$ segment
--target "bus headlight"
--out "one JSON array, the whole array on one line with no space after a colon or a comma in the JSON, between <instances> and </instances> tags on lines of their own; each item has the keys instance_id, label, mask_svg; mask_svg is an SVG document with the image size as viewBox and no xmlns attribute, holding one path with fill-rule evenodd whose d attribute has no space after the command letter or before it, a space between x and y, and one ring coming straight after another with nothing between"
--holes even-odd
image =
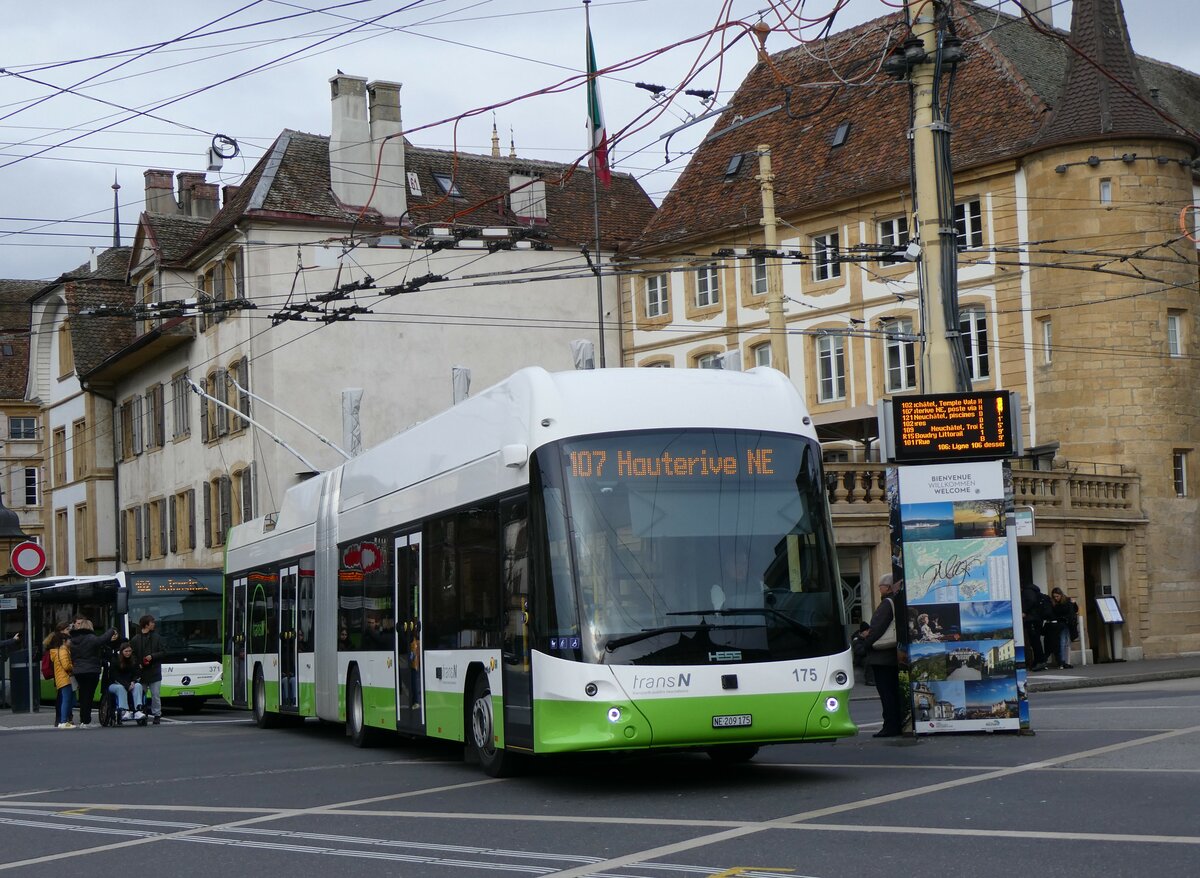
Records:
<instances>
[{"instance_id":1,"label":"bus headlight","mask_svg":"<svg viewBox=\"0 0 1200 878\"><path fill-rule=\"evenodd\" d=\"M834 673L833 679L836 685L841 686L845 686L848 681L848 677L845 671L839 670Z\"/></svg>"},{"instance_id":2,"label":"bus headlight","mask_svg":"<svg viewBox=\"0 0 1200 878\"><path fill-rule=\"evenodd\" d=\"M609 708L607 715L607 717L610 723L619 723L622 717L622 710L618 707L614 706Z\"/></svg>"},{"instance_id":3,"label":"bus headlight","mask_svg":"<svg viewBox=\"0 0 1200 878\"><path fill-rule=\"evenodd\" d=\"M839 698L831 696L826 699L825 706L826 710L831 713L836 712L840 706Z\"/></svg>"}]
</instances>

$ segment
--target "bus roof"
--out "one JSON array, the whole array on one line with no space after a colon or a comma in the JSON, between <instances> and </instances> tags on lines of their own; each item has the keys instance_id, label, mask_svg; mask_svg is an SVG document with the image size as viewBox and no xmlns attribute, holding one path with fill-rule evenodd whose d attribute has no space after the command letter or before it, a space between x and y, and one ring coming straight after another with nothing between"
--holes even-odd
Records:
<instances>
[{"instance_id":1,"label":"bus roof","mask_svg":"<svg viewBox=\"0 0 1200 878\"><path fill-rule=\"evenodd\" d=\"M328 478L339 478L342 509L358 506L466 465L494 457L496 474L518 484L517 470L537 447L569 437L601 433L676 428L749 429L817 437L803 401L793 384L776 369L758 368L745 372L690 369L624 368L552 373L535 367L527 368L455 406L388 439L334 470L291 488L286 495L270 539L291 544L287 556L311 552L315 541L315 521L323 486ZM232 528L226 547L230 553L264 538L264 518Z\"/></svg>"}]
</instances>

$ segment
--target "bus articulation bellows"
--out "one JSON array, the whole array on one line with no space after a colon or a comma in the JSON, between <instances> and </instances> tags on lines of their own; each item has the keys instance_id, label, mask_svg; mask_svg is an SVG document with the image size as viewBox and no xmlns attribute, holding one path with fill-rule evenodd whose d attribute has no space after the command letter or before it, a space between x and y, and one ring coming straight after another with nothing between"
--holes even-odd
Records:
<instances>
[{"instance_id":1,"label":"bus articulation bellows","mask_svg":"<svg viewBox=\"0 0 1200 878\"><path fill-rule=\"evenodd\" d=\"M228 539L224 618L224 695L235 706L250 707L259 726L304 716L345 723L354 744L365 745L381 730L460 741L491 775L505 774L525 755L574 752L698 748L725 762L750 759L763 743L833 740L856 733L847 708L853 677L817 439L802 400L785 376L766 368L740 373L707 370L615 369L552 374L532 367L287 492L277 519L258 519L233 528Z\"/></svg>"}]
</instances>

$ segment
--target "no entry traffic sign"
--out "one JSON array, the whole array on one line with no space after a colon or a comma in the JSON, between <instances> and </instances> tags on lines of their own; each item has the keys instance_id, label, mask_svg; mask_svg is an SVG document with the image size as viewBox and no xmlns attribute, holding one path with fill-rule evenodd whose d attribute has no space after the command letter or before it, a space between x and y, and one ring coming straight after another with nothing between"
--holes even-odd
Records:
<instances>
[{"instance_id":1,"label":"no entry traffic sign","mask_svg":"<svg viewBox=\"0 0 1200 878\"><path fill-rule=\"evenodd\" d=\"M46 558L45 553L41 546L31 540L16 545L11 552L10 559L12 569L21 576L30 577L38 576L44 569L46 565Z\"/></svg>"}]
</instances>

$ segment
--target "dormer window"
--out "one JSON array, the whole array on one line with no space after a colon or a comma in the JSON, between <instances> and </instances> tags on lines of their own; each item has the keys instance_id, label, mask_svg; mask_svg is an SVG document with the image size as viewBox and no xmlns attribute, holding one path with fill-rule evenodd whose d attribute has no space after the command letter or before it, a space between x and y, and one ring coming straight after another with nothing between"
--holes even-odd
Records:
<instances>
[{"instance_id":1,"label":"dormer window","mask_svg":"<svg viewBox=\"0 0 1200 878\"><path fill-rule=\"evenodd\" d=\"M451 197L462 197L462 193L451 175L439 173L434 173L433 176L435 181L443 195L447 195Z\"/></svg>"}]
</instances>

